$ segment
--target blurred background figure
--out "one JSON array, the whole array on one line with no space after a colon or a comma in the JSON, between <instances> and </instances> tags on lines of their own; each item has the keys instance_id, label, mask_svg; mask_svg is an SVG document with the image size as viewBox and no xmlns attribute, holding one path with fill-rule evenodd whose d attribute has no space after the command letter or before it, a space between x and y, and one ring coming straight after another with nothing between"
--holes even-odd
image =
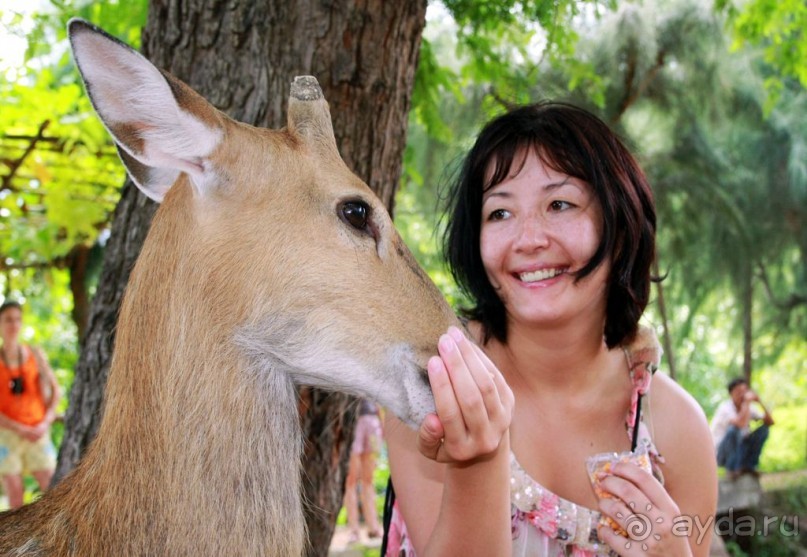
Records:
<instances>
[{"instance_id":1,"label":"blurred background figure","mask_svg":"<svg viewBox=\"0 0 807 557\"><path fill-rule=\"evenodd\" d=\"M360 404L359 415L351 450L344 501L347 512L347 521L350 532L349 543L354 543L360 540L359 500L361 503L361 514L367 529L368 538L375 539L382 535L376 505L376 496L373 478L382 441L382 431L379 407L370 401L363 400Z\"/></svg>"},{"instance_id":2,"label":"blurred background figure","mask_svg":"<svg viewBox=\"0 0 807 557\"><path fill-rule=\"evenodd\" d=\"M22 506L24 492L23 473L28 472L34 477L43 491L49 487L55 466L55 450L50 438L50 426L55 418L55 408L59 398L59 387L42 351L38 348L20 344L19 337L22 326L22 306L14 301L6 301L0 307L0 335L2 339L0 366L0 475L11 509Z\"/></svg>"},{"instance_id":3,"label":"blurred background figure","mask_svg":"<svg viewBox=\"0 0 807 557\"><path fill-rule=\"evenodd\" d=\"M729 382L728 387L730 398L722 403L716 411L712 421L711 428L716 449L718 466L725 466L727 473L727 477L732 480L746 473L758 476L757 468L762 449L769 433L769 428L774 422L771 414L755 392L751 390L746 380L742 378L735 378ZM751 432L751 421L763 421L763 423ZM763 413L753 406L756 401Z\"/></svg>"}]
</instances>

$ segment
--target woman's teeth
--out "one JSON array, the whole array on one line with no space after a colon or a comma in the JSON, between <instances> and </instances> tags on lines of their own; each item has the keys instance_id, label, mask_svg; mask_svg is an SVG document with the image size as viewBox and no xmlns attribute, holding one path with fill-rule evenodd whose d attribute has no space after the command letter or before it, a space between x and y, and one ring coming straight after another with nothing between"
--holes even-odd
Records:
<instances>
[{"instance_id":1,"label":"woman's teeth","mask_svg":"<svg viewBox=\"0 0 807 557\"><path fill-rule=\"evenodd\" d=\"M521 281L529 283L536 282L552 278L562 273L564 269L556 268L551 269L544 269L532 272L525 272L518 275Z\"/></svg>"}]
</instances>

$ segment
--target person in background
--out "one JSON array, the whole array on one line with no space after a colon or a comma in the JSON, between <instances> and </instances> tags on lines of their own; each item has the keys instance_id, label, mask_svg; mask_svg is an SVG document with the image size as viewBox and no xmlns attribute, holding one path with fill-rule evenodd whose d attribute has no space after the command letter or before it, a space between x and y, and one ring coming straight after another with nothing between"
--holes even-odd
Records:
<instances>
[{"instance_id":1,"label":"person in background","mask_svg":"<svg viewBox=\"0 0 807 557\"><path fill-rule=\"evenodd\" d=\"M373 402L361 400L359 410L359 414L351 447L349 467L346 480L345 503L348 526L350 532L349 543L358 542L360 538L359 517L359 501L361 501L361 512L368 530L368 538L373 539L381 536L381 531L376 504L376 496L373 478L382 441L382 431L379 408Z\"/></svg>"},{"instance_id":2,"label":"person in background","mask_svg":"<svg viewBox=\"0 0 807 557\"><path fill-rule=\"evenodd\" d=\"M716 509L717 476L707 419L696 401L658 368L661 351L652 329L638 324L649 300L655 249L656 216L651 188L636 160L606 124L586 110L565 103L547 102L514 109L488 123L478 137L452 190L444 249L452 273L471 301L466 332L453 327L438 341L438 354L427 363L436 408L415 432L391 415L384 426L395 498L385 554L427 557L475 555L537 557L614 555L707 556L711 537L673 530L674 522L682 515L708 521ZM585 464L594 454L630 452L631 456L649 455L646 469L628 458L592 479ZM639 521L647 528L641 537L627 537Z\"/></svg>"},{"instance_id":3,"label":"person in background","mask_svg":"<svg viewBox=\"0 0 807 557\"><path fill-rule=\"evenodd\" d=\"M2 341L0 367L0 474L11 508L22 507L24 490L23 473L28 472L34 477L42 490L48 489L55 467L55 450L50 439L50 426L56 416L55 410L60 394L55 377L43 353L39 348L22 345L19 341L22 324L22 306L14 301L6 301L0 307L0 334Z\"/></svg>"},{"instance_id":4,"label":"person in background","mask_svg":"<svg viewBox=\"0 0 807 557\"><path fill-rule=\"evenodd\" d=\"M729 479L734 480L744 473L758 476L757 468L763 447L768 437L769 429L774 423L772 415L754 391L750 389L747 381L742 378L734 378L728 384L729 399L720 404L713 417L711 425L714 444L716 449L718 466L724 466ZM761 420L762 424L751 432L751 422ZM757 409L754 403L758 404L762 412Z\"/></svg>"}]
</instances>

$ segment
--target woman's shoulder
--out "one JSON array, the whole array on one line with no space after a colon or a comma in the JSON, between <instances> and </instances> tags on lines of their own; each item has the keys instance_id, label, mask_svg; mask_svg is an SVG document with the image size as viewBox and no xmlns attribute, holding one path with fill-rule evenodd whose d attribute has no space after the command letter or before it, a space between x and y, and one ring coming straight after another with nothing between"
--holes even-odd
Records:
<instances>
[{"instance_id":1,"label":"woman's shoulder","mask_svg":"<svg viewBox=\"0 0 807 557\"><path fill-rule=\"evenodd\" d=\"M706 424L706 417L701 407L692 395L667 375L663 373L658 373L654 376L652 394L650 401L651 411L658 422L654 422L656 428L662 427L666 429L685 430L699 424Z\"/></svg>"},{"instance_id":2,"label":"woman's shoulder","mask_svg":"<svg viewBox=\"0 0 807 557\"><path fill-rule=\"evenodd\" d=\"M655 379L649 405L650 424L655 445L665 462L660 466L665 478L665 487L683 513L703 515L713 513L716 504L717 482L716 461L713 441L706 417L701 407L689 393L667 375L658 373Z\"/></svg>"},{"instance_id":3,"label":"woman's shoulder","mask_svg":"<svg viewBox=\"0 0 807 557\"><path fill-rule=\"evenodd\" d=\"M654 443L665 462L663 469L665 480L679 486L700 477L709 475L715 461L711 432L704 412L693 396L667 375L659 373L654 379L652 393L649 398L649 422Z\"/></svg>"}]
</instances>

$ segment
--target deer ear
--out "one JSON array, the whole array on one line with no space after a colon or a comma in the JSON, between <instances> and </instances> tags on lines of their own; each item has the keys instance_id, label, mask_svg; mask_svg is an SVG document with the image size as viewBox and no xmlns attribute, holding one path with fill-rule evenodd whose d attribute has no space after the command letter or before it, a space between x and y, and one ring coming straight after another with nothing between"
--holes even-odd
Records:
<instances>
[{"instance_id":1,"label":"deer ear","mask_svg":"<svg viewBox=\"0 0 807 557\"><path fill-rule=\"evenodd\" d=\"M145 195L159 203L182 172L188 174L197 191L204 195L215 180L207 159L223 138L223 117L216 109L181 81L159 70L138 52L82 19L70 19L68 32L75 60L93 107L116 142L121 159L134 182Z\"/></svg>"}]
</instances>

